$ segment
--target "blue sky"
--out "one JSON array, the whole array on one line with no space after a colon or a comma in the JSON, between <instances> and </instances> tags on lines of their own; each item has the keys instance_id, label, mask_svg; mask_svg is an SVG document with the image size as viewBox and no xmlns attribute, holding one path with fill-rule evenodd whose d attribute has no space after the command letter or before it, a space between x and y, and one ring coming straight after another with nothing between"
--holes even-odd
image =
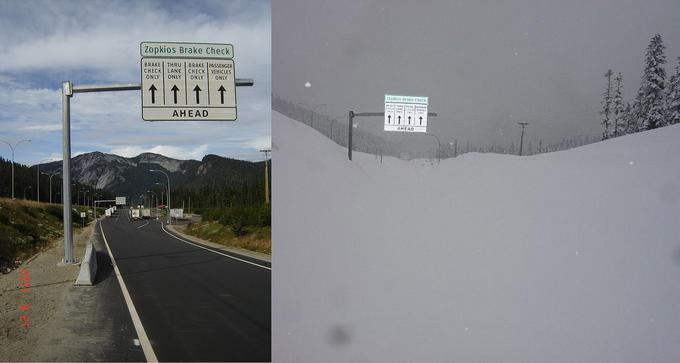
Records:
<instances>
[{"instance_id":1,"label":"blue sky","mask_svg":"<svg viewBox=\"0 0 680 363\"><path fill-rule=\"evenodd\" d=\"M0 139L12 142L23 139L31 139L32 143L22 143L16 150L15 161L28 164L49 160L60 160L62 156L61 101L60 81L69 79L74 85L140 83L140 63L139 44L143 41L171 41L233 44L237 78L254 78L255 87L238 87L238 122L146 122L141 119L141 104L139 91L75 94L71 101L72 153L76 155L84 152L99 151L130 157L143 152L154 152L181 159L200 159L207 153L248 160L260 160L264 157L258 150L271 144L270 98L271 92L271 5L269 1L0 1ZM10 148L0 142L0 157L11 158Z\"/></svg>"}]
</instances>

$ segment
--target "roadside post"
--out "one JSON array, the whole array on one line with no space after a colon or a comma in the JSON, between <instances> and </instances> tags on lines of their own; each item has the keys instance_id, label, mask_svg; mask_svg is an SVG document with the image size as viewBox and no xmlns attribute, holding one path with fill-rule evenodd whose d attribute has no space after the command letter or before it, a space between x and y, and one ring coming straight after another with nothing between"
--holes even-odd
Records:
<instances>
[{"instance_id":1,"label":"roadside post","mask_svg":"<svg viewBox=\"0 0 680 363\"><path fill-rule=\"evenodd\" d=\"M63 189L64 260L64 264L74 264L73 239L71 212L72 205L71 198L71 145L70 106L71 98L77 93L124 91L141 91L142 103L142 119L146 121L235 121L237 117L235 86L254 86L254 79L239 79L235 77L235 66L233 58L233 46L229 44L161 42L141 42L140 47L141 58L140 65L140 83L75 86L68 80L62 82L62 136L63 165L62 169Z\"/></svg>"},{"instance_id":2,"label":"roadside post","mask_svg":"<svg viewBox=\"0 0 680 363\"><path fill-rule=\"evenodd\" d=\"M80 212L80 216L82 221L82 226L84 229L84 223L86 215L86 213L84 212Z\"/></svg>"}]
</instances>

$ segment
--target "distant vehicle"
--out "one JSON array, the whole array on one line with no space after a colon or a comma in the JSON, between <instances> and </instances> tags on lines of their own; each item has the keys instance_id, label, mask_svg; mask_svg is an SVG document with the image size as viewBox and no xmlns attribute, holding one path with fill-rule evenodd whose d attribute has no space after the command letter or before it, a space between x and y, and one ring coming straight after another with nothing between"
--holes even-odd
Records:
<instances>
[{"instance_id":1,"label":"distant vehicle","mask_svg":"<svg viewBox=\"0 0 680 363\"><path fill-rule=\"evenodd\" d=\"M140 209L134 208L130 210L130 218L134 220L137 220L141 218L141 216Z\"/></svg>"},{"instance_id":2,"label":"distant vehicle","mask_svg":"<svg viewBox=\"0 0 680 363\"><path fill-rule=\"evenodd\" d=\"M113 208L109 208L105 210L105 217L111 217L113 213Z\"/></svg>"},{"instance_id":3,"label":"distant vehicle","mask_svg":"<svg viewBox=\"0 0 680 363\"><path fill-rule=\"evenodd\" d=\"M151 209L149 208L143 208L145 209L141 209L141 217L145 219L151 218Z\"/></svg>"}]
</instances>

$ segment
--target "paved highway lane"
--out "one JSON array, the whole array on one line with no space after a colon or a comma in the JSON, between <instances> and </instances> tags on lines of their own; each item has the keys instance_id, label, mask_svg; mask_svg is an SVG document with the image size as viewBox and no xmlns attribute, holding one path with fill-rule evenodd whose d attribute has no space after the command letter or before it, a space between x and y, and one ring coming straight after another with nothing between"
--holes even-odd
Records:
<instances>
[{"instance_id":1,"label":"paved highway lane","mask_svg":"<svg viewBox=\"0 0 680 363\"><path fill-rule=\"evenodd\" d=\"M103 219L101 226L104 235L155 355L161 361L271 361L271 271L268 264L249 260L242 261L219 254L210 249L197 247L167 233L159 221L128 221L127 210L119 210L120 218Z\"/></svg>"}]
</instances>

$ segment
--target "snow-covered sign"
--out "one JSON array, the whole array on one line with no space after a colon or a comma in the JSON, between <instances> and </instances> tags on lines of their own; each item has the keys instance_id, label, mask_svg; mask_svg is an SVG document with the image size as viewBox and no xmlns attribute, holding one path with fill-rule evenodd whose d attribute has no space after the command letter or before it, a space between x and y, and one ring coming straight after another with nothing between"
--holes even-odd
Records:
<instances>
[{"instance_id":1,"label":"snow-covered sign","mask_svg":"<svg viewBox=\"0 0 680 363\"><path fill-rule=\"evenodd\" d=\"M116 205L126 205L126 197L116 197L115 200Z\"/></svg>"},{"instance_id":2,"label":"snow-covered sign","mask_svg":"<svg viewBox=\"0 0 680 363\"><path fill-rule=\"evenodd\" d=\"M414 132L426 132L427 125L428 105L428 97L408 96L385 95L385 110L384 131L391 131Z\"/></svg>"}]
</instances>

